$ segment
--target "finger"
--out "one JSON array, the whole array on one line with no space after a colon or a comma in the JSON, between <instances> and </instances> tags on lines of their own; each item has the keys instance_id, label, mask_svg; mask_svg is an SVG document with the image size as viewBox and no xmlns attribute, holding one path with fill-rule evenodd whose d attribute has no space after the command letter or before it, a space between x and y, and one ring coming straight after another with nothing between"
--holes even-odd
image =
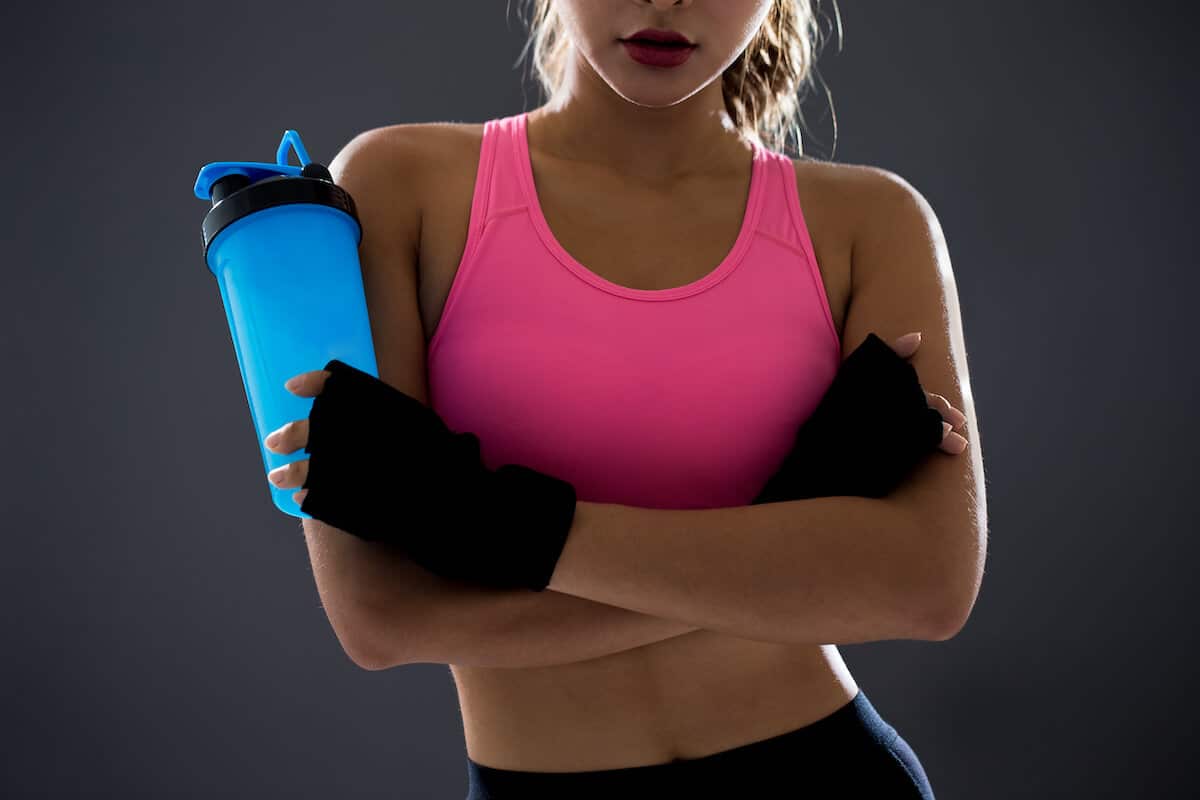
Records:
<instances>
[{"instance_id":1,"label":"finger","mask_svg":"<svg viewBox=\"0 0 1200 800\"><path fill-rule=\"evenodd\" d=\"M966 449L967 441L964 437L956 433L950 433L945 436L940 444L940 449L948 453L957 455L961 453Z\"/></svg>"},{"instance_id":2,"label":"finger","mask_svg":"<svg viewBox=\"0 0 1200 800\"><path fill-rule=\"evenodd\" d=\"M291 386L284 385L291 393L305 397L314 397L322 392L326 380L332 373L327 370L316 370L299 374L290 380L296 383Z\"/></svg>"},{"instance_id":3,"label":"finger","mask_svg":"<svg viewBox=\"0 0 1200 800\"><path fill-rule=\"evenodd\" d=\"M965 415L960 411L954 408L944 396L930 392L926 392L927 403L938 411L944 419L950 423L953 428L960 428L965 422Z\"/></svg>"},{"instance_id":4,"label":"finger","mask_svg":"<svg viewBox=\"0 0 1200 800\"><path fill-rule=\"evenodd\" d=\"M308 492L308 489L302 489L292 495L293 501L298 505L302 504L303 501Z\"/></svg>"},{"instance_id":5,"label":"finger","mask_svg":"<svg viewBox=\"0 0 1200 800\"><path fill-rule=\"evenodd\" d=\"M288 422L264 438L264 446L272 452L283 454L289 454L306 445L308 436L308 418Z\"/></svg>"},{"instance_id":6,"label":"finger","mask_svg":"<svg viewBox=\"0 0 1200 800\"><path fill-rule=\"evenodd\" d=\"M301 459L277 468L268 473L268 478L277 488L294 488L301 487L306 479L309 459Z\"/></svg>"},{"instance_id":7,"label":"finger","mask_svg":"<svg viewBox=\"0 0 1200 800\"><path fill-rule=\"evenodd\" d=\"M911 332L893 340L891 346L896 353L904 358L908 358L912 356L918 348L920 344L920 336L919 332Z\"/></svg>"},{"instance_id":8,"label":"finger","mask_svg":"<svg viewBox=\"0 0 1200 800\"><path fill-rule=\"evenodd\" d=\"M945 421L949 417L951 408L948 402L942 396L926 391L925 394L927 404L931 407L936 409ZM950 423L953 427L953 422Z\"/></svg>"},{"instance_id":9,"label":"finger","mask_svg":"<svg viewBox=\"0 0 1200 800\"><path fill-rule=\"evenodd\" d=\"M954 428L960 428L965 424L966 420L965 414L952 406L948 400L944 396L935 393L927 392L926 394L930 401L930 405L934 405L935 398L939 411L943 417L949 420Z\"/></svg>"}]
</instances>

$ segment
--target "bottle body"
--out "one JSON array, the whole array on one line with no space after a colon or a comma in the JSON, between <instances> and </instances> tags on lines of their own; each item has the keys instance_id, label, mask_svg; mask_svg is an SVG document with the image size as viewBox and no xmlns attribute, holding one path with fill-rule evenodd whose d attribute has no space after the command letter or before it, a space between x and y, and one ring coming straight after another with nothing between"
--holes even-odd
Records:
<instances>
[{"instance_id":1,"label":"bottle body","mask_svg":"<svg viewBox=\"0 0 1200 800\"><path fill-rule=\"evenodd\" d=\"M262 443L267 435L288 422L308 417L313 400L288 392L283 382L299 373L321 369L332 357L379 377L358 256L359 222L343 210L319 203L296 202L268 207L240 218L223 228L208 245L206 261L218 283L264 469L264 475L283 465L309 457L302 448L290 454L272 453ZM298 488L278 488L266 480L274 505L288 515L310 519L292 498Z\"/></svg>"}]
</instances>

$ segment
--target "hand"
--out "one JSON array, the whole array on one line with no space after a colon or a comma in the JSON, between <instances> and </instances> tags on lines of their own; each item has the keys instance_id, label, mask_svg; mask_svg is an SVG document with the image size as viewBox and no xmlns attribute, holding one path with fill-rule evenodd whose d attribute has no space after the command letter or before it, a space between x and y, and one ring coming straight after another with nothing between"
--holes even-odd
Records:
<instances>
[{"instance_id":1,"label":"hand","mask_svg":"<svg viewBox=\"0 0 1200 800\"><path fill-rule=\"evenodd\" d=\"M415 563L438 575L501 588L545 590L572 524L578 498L569 482L511 462L492 469L483 464L477 435L451 430L433 409L376 377L333 358L322 369L297 375L293 394L315 397L307 419L294 421L273 432L263 444L274 452L293 453L301 444L310 455L271 472L276 487L308 489L294 494L304 514L364 540L398 545Z\"/></svg>"},{"instance_id":2,"label":"hand","mask_svg":"<svg viewBox=\"0 0 1200 800\"><path fill-rule=\"evenodd\" d=\"M940 445L940 449L951 454L960 454L966 449L967 439L951 430L965 426L966 419L965 414L952 406L944 396L926 391L925 396L929 405L938 410L942 417L952 421L944 424L945 435ZM897 354L906 359L911 358L920 345L920 332L911 332L894 340L890 345Z\"/></svg>"},{"instance_id":3,"label":"hand","mask_svg":"<svg viewBox=\"0 0 1200 800\"><path fill-rule=\"evenodd\" d=\"M844 360L824 396L798 429L790 452L752 502L756 504L834 496L884 497L891 492L935 449L957 455L965 449L966 439L950 430L965 423L965 416L941 396L924 390L913 367L907 363L920 344L920 334L915 331L887 344L873 333Z\"/></svg>"},{"instance_id":4,"label":"hand","mask_svg":"<svg viewBox=\"0 0 1200 800\"><path fill-rule=\"evenodd\" d=\"M306 417L286 423L263 439L265 447L272 452L286 455L307 446L310 420ZM320 394L331 371L322 369L302 373L291 378L284 386L287 390L301 397L313 397ZM291 488L303 486L307 480L309 458L295 461L271 471L268 475L269 480L279 488ZM302 502L308 490L302 489L291 496L298 505Z\"/></svg>"}]
</instances>

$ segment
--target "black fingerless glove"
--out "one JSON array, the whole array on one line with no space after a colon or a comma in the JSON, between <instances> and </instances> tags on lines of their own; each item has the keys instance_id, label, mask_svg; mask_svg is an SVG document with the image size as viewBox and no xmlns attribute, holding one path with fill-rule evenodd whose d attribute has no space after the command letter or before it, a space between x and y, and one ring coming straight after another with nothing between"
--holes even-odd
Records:
<instances>
[{"instance_id":1,"label":"black fingerless glove","mask_svg":"<svg viewBox=\"0 0 1200 800\"><path fill-rule=\"evenodd\" d=\"M520 465L506 464L492 471L482 464L477 435L451 431L432 408L369 374L333 358L323 367L332 373L310 408L308 442L303 451L310 454L302 512L364 540L397 543L414 561L435 574L501 588L546 589L574 519L576 494L572 484Z\"/></svg>"},{"instance_id":2,"label":"black fingerless glove","mask_svg":"<svg viewBox=\"0 0 1200 800\"><path fill-rule=\"evenodd\" d=\"M779 469L751 504L758 504L830 496L883 497L896 487L926 456L938 448L943 437L942 414L928 405L914 367L872 332L844 361L819 405L800 428L793 447Z\"/></svg>"}]
</instances>

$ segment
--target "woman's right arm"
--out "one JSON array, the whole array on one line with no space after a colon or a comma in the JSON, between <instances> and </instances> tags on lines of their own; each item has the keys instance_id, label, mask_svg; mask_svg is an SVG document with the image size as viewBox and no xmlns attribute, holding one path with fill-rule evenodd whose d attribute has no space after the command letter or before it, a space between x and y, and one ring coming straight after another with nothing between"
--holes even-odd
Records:
<instances>
[{"instance_id":1,"label":"woman's right arm","mask_svg":"<svg viewBox=\"0 0 1200 800\"><path fill-rule=\"evenodd\" d=\"M493 589L443 579L421 568L391 545L361 539L313 518L301 520L322 605L343 648L355 663L370 670L423 662L488 666L543 666L592 659L698 630L694 626L555 592ZM352 138L328 165L334 182L348 191L354 200L362 228L359 257L380 379L428 405L424 331L418 301L418 259L422 193L437 188L436 125L411 124L371 130ZM405 524L402 509L395 523Z\"/></svg>"},{"instance_id":2,"label":"woman's right arm","mask_svg":"<svg viewBox=\"0 0 1200 800\"><path fill-rule=\"evenodd\" d=\"M498 589L443 578L420 567L395 546L383 542L374 548L370 562L363 565L368 585L375 587L375 594L363 604L370 621L371 651L381 654L372 668L381 669L412 663L429 663L487 667L537 667L586 661L699 630L693 625L648 615L550 590Z\"/></svg>"}]
</instances>

